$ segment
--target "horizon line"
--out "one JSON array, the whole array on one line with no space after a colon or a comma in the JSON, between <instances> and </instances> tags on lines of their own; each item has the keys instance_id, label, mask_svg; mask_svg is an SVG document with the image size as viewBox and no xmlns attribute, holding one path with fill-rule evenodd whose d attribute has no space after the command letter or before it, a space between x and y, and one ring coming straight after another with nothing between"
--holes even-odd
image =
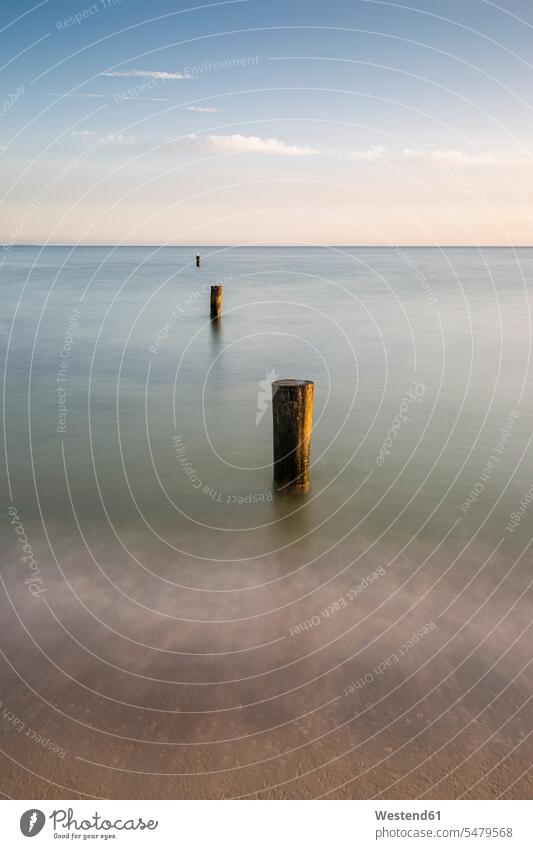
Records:
<instances>
[{"instance_id":1,"label":"horizon line","mask_svg":"<svg viewBox=\"0 0 533 849\"><path fill-rule=\"evenodd\" d=\"M196 251L202 248L290 248L348 248L389 249L403 248L446 249L450 248L483 249L489 248L502 249L528 249L533 248L532 244L437 244L433 245L417 244L336 244L267 243L231 244L179 244L173 245L152 243L148 244L143 243L135 244L105 243L86 244L52 243L47 244L33 243L10 244L6 243L0 245L0 250L7 252L13 248L125 248L153 248L168 249L185 248Z\"/></svg>"}]
</instances>

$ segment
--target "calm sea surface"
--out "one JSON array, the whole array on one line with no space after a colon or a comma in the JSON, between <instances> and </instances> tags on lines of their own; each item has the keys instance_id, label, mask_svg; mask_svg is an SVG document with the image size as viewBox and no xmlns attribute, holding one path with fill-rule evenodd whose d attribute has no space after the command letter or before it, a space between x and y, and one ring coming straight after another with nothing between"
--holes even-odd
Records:
<instances>
[{"instance_id":1,"label":"calm sea surface","mask_svg":"<svg viewBox=\"0 0 533 849\"><path fill-rule=\"evenodd\" d=\"M404 696L389 694L402 685L407 708L434 687L443 686L440 713L492 668L487 691L480 689L472 716L509 684L507 718L523 701L529 686L522 672L531 607L526 594L531 578L530 532L533 510L525 496L533 483L531 337L533 249L203 248L201 269L194 267L195 248L49 248L13 248L2 255L0 325L5 368L5 505L2 536L6 653L34 691L77 721L130 738L220 739L271 727L330 705L320 734L329 733L355 714L346 688L396 651L419 627L435 625L389 672L359 691L357 706L389 697L392 715ZM272 492L272 423L268 385L277 377L315 380L312 488L305 498L276 497ZM38 594L28 591L28 568L7 510L14 506L39 567ZM166 726L169 711L199 714L250 705L248 718L231 714L177 729ZM223 317L216 326L209 321L209 285L223 282ZM79 755L106 761L106 737L88 741L80 730ZM135 712L149 710L149 723L131 728ZM19 636L22 621L44 654ZM441 682L452 672L456 692ZM379 731L387 718L372 710ZM345 751L339 737L330 754ZM62 669L50 673L48 657ZM145 756L135 751L128 766ZM220 765L214 753L208 771Z\"/></svg>"}]
</instances>

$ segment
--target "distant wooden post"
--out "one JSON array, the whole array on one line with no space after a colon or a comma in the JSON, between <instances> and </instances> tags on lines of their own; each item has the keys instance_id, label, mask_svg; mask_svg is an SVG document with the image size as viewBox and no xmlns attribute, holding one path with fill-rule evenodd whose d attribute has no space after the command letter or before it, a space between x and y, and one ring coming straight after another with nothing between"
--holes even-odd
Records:
<instances>
[{"instance_id":1,"label":"distant wooden post","mask_svg":"<svg viewBox=\"0 0 533 849\"><path fill-rule=\"evenodd\" d=\"M200 267L200 262L201 258L199 253L197 253L196 256L196 267Z\"/></svg>"},{"instance_id":2,"label":"distant wooden post","mask_svg":"<svg viewBox=\"0 0 533 849\"><path fill-rule=\"evenodd\" d=\"M221 313L222 293L223 285L211 285L210 302L210 313L211 319L216 319L220 318Z\"/></svg>"},{"instance_id":3,"label":"distant wooden post","mask_svg":"<svg viewBox=\"0 0 533 849\"><path fill-rule=\"evenodd\" d=\"M312 414L314 390L314 381L305 380L283 379L272 382L273 402L274 485L276 489L294 492L306 492L310 485L309 467L310 463L310 447L312 424Z\"/></svg>"}]
</instances>

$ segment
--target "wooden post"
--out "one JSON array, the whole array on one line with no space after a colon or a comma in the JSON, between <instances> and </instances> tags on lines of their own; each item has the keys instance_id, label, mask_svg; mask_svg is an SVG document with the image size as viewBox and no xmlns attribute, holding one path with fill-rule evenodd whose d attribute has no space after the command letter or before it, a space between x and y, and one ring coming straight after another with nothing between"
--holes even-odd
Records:
<instances>
[{"instance_id":1,"label":"wooden post","mask_svg":"<svg viewBox=\"0 0 533 849\"><path fill-rule=\"evenodd\" d=\"M310 447L312 424L312 413L314 389L314 382L307 380L282 379L272 382L273 402L274 485L276 490L283 490L293 492L306 492L310 485L309 469L310 461Z\"/></svg>"},{"instance_id":2,"label":"wooden post","mask_svg":"<svg viewBox=\"0 0 533 849\"><path fill-rule=\"evenodd\" d=\"M200 267L200 255L198 252L196 255L196 267Z\"/></svg>"},{"instance_id":3,"label":"wooden post","mask_svg":"<svg viewBox=\"0 0 533 849\"><path fill-rule=\"evenodd\" d=\"M221 313L222 293L222 285L211 285L210 302L210 313L211 319L216 319L220 318Z\"/></svg>"}]
</instances>

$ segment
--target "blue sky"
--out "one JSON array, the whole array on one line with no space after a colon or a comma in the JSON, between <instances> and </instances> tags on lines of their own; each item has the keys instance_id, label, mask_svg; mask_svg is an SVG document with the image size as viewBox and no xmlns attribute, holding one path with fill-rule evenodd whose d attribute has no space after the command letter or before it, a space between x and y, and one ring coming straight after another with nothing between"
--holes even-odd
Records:
<instances>
[{"instance_id":1,"label":"blue sky","mask_svg":"<svg viewBox=\"0 0 533 849\"><path fill-rule=\"evenodd\" d=\"M335 244L530 244L533 225L532 55L533 9L529 2L430 1L407 4L369 0L333 0L329 3L249 1L213 4L86 0L28 5L9 1L2 4L3 56L0 140L3 202L0 211L0 239L5 243L239 244L253 242Z\"/></svg>"}]
</instances>

